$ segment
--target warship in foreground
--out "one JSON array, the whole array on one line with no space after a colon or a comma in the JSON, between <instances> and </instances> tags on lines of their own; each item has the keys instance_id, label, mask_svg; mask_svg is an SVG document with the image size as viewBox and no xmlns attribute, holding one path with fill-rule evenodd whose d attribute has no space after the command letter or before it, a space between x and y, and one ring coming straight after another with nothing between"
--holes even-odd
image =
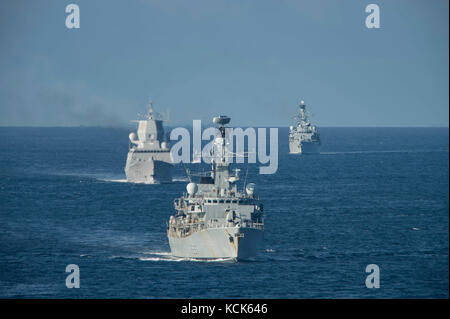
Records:
<instances>
[{"instance_id":1,"label":"warship in foreground","mask_svg":"<svg viewBox=\"0 0 450 319\"><path fill-rule=\"evenodd\" d=\"M231 258L236 260L241 259L248 259L256 256L262 244L264 227L263 208L255 194L255 186L252 182L245 186L245 191L238 191L239 169L231 170L227 161L226 138L224 125L230 123L230 118L225 116L214 117L213 122L219 125L219 133L215 138L211 154L211 172L206 174L197 174L198 182L192 182L191 176L196 176L190 174L190 182L186 188L188 192L173 202L177 214L171 216L167 228L167 233L172 255L177 257L201 259Z\"/></svg>"},{"instance_id":2,"label":"warship in foreground","mask_svg":"<svg viewBox=\"0 0 450 319\"><path fill-rule=\"evenodd\" d=\"M289 140L289 150L291 154L311 154L318 153L321 144L320 137L319 133L316 127L309 122L308 117L306 113L306 106L303 100L301 100L299 108L299 116L297 117L299 120L296 127L290 125Z\"/></svg>"},{"instance_id":3,"label":"warship in foreground","mask_svg":"<svg viewBox=\"0 0 450 319\"><path fill-rule=\"evenodd\" d=\"M167 141L165 141L164 128L163 128L161 116L154 114L152 104L150 101L149 106L149 112L147 116L144 120L137 120L138 124L137 137L134 132L129 134L130 143L130 147L127 158L125 170L126 176L128 182L143 183L163 183L172 181L172 169L173 165L169 147Z\"/></svg>"}]
</instances>

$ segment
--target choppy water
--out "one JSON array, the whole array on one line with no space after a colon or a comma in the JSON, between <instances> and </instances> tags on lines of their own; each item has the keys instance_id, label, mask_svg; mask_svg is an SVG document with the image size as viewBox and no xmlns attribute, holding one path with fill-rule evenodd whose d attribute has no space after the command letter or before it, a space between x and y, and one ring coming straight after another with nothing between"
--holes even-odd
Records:
<instances>
[{"instance_id":1,"label":"choppy water","mask_svg":"<svg viewBox=\"0 0 450 319\"><path fill-rule=\"evenodd\" d=\"M172 210L173 199L184 191L187 180L182 167L176 167L174 184L152 185L125 183L123 170L128 146L128 130L99 128L0 128L0 297L43 297L194 298L367 298L448 297L448 250L449 177L448 128L321 128L323 146L321 155L302 156L288 155L287 129L280 129L279 169L276 175L257 175L257 165L250 166L247 180L256 183L266 211L265 247L259 259L245 262L223 260L204 262L174 258L170 254L165 232L165 225ZM65 288L65 267L69 264L79 264L81 276L81 289ZM365 266L377 263L381 272L381 289L365 288Z\"/></svg>"}]
</instances>

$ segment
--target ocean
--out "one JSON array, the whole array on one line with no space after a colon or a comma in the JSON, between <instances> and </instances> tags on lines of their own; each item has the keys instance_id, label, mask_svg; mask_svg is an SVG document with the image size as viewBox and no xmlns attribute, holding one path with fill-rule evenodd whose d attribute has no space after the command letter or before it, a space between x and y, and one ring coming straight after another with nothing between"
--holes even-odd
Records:
<instances>
[{"instance_id":1,"label":"ocean","mask_svg":"<svg viewBox=\"0 0 450 319\"><path fill-rule=\"evenodd\" d=\"M287 128L279 128L279 160L277 173L272 175L258 175L259 164L249 164L247 182L254 182L265 211L265 246L256 260L234 262L229 260L203 261L171 257L166 234L166 223L173 212L173 200L184 192L188 180L182 165L176 165L173 184L126 184L124 171L130 130L125 128L21 128L1 127L0 132L0 298L449 298L449 128L320 128L322 143L321 154L300 156L288 154ZM67 264L77 264L80 270L80 288L68 289L65 285ZM366 267L369 263L378 265L380 272L380 288L366 288Z\"/></svg>"}]
</instances>

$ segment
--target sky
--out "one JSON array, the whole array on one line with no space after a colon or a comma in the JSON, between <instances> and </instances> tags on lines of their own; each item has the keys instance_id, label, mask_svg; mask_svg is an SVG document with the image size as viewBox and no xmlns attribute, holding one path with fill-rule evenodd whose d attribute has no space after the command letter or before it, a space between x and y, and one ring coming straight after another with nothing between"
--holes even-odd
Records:
<instances>
[{"instance_id":1,"label":"sky","mask_svg":"<svg viewBox=\"0 0 450 319\"><path fill-rule=\"evenodd\" d=\"M58 0L3 0L0 10L0 126L127 126L141 114L146 113L148 100L152 100L155 110L165 113L169 126L189 125L195 118L209 124L213 116L229 115L234 126L291 126L301 98L306 102L313 123L322 126L448 126L449 110L449 2L445 0L326 0L316 1L276 0L231 0L225 1L203 0L130 0L126 1ZM80 9L80 29L66 29L66 5L76 3ZM380 29L366 29L366 5L376 3L380 9Z\"/></svg>"}]
</instances>

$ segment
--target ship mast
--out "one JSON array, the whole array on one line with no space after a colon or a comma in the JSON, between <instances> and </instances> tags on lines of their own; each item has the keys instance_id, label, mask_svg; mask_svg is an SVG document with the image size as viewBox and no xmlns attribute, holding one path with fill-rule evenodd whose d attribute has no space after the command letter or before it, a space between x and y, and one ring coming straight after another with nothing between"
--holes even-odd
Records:
<instances>
[{"instance_id":1,"label":"ship mast","mask_svg":"<svg viewBox=\"0 0 450 319\"><path fill-rule=\"evenodd\" d=\"M235 176L230 180L230 175L229 164L227 160L226 139L226 129L224 125L228 124L231 119L225 116L214 117L213 122L218 125L219 134L217 134L214 141L214 145L212 149L212 159L211 163L212 167L212 176L214 179L216 187L222 192L230 188L230 182L233 181L233 183L238 180L237 171Z\"/></svg>"},{"instance_id":2,"label":"ship mast","mask_svg":"<svg viewBox=\"0 0 450 319\"><path fill-rule=\"evenodd\" d=\"M300 121L303 122L307 122L306 107L306 105L304 101L302 99L299 106L300 110Z\"/></svg>"},{"instance_id":3,"label":"ship mast","mask_svg":"<svg viewBox=\"0 0 450 319\"><path fill-rule=\"evenodd\" d=\"M148 106L149 108L148 119L151 120L153 119L153 109L152 102L150 99Z\"/></svg>"}]
</instances>

